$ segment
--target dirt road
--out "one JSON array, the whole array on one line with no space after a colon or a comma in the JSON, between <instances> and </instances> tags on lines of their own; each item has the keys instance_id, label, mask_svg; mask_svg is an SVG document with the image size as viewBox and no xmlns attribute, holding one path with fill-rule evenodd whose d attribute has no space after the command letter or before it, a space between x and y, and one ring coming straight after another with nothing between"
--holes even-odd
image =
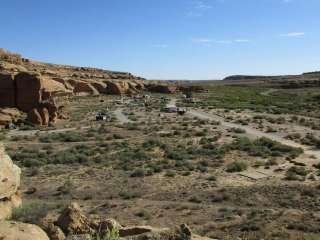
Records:
<instances>
[{"instance_id":1,"label":"dirt road","mask_svg":"<svg viewBox=\"0 0 320 240\"><path fill-rule=\"evenodd\" d=\"M115 116L121 124L128 123L132 122L127 116L123 114L123 109L118 109L114 111Z\"/></svg>"},{"instance_id":2,"label":"dirt road","mask_svg":"<svg viewBox=\"0 0 320 240\"><path fill-rule=\"evenodd\" d=\"M230 128L239 128L245 130L247 135L256 138L265 137L270 139L281 143L292 147L302 148L306 154L316 156L319 160L320 158L320 151L314 150L312 149L308 146L297 143L293 141L291 141L277 135L270 133L266 133L252 128L248 126L244 126L239 124L232 123L225 121L225 119L219 116L212 114L205 113L201 111L191 109L193 110L189 110L188 114L201 119L219 121L223 127Z\"/></svg>"},{"instance_id":3,"label":"dirt road","mask_svg":"<svg viewBox=\"0 0 320 240\"><path fill-rule=\"evenodd\" d=\"M19 137L30 136L34 136L37 134L43 135L45 134L60 133L72 131L79 130L83 130L88 129L91 127L89 126L84 126L86 127L76 128L69 128L50 130L46 131L36 130L27 130L23 131L19 130L14 130L10 131L7 135L9 137Z\"/></svg>"}]
</instances>

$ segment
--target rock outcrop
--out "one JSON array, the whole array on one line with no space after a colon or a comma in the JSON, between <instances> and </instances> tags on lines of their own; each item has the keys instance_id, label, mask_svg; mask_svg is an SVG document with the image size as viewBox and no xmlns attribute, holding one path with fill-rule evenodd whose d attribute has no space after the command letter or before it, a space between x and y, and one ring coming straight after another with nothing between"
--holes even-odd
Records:
<instances>
[{"instance_id":1,"label":"rock outcrop","mask_svg":"<svg viewBox=\"0 0 320 240\"><path fill-rule=\"evenodd\" d=\"M159 93L174 93L179 89L173 84L169 84L154 82L146 82L145 79L138 77L126 72L118 72L86 67L77 67L37 62L22 58L19 54L14 54L0 49L0 108L16 108L28 114L27 120L33 124L46 125L59 117L59 113L51 110L58 109L54 99L64 96L74 95L81 96L105 94L121 95L125 94L134 95L141 91L148 90ZM55 107L50 109L42 104L47 101L54 103ZM2 116L3 122L7 123L11 120ZM47 109L49 113L49 121L48 123Z\"/></svg>"},{"instance_id":2,"label":"rock outcrop","mask_svg":"<svg viewBox=\"0 0 320 240\"><path fill-rule=\"evenodd\" d=\"M171 94L177 92L178 89L177 86L173 85L158 84L156 85L152 84L148 86L147 87L150 92L160 93Z\"/></svg>"},{"instance_id":3,"label":"rock outcrop","mask_svg":"<svg viewBox=\"0 0 320 240\"><path fill-rule=\"evenodd\" d=\"M0 73L0 107L15 107L15 88L13 75L8 73Z\"/></svg>"},{"instance_id":4,"label":"rock outcrop","mask_svg":"<svg viewBox=\"0 0 320 240\"><path fill-rule=\"evenodd\" d=\"M20 176L21 172L19 168L15 165L13 163L9 156L5 152L3 144L0 144L0 220L3 220L11 216L12 208L17 207L21 204L21 200L20 195L18 191L20 184Z\"/></svg>"},{"instance_id":5,"label":"rock outcrop","mask_svg":"<svg viewBox=\"0 0 320 240\"><path fill-rule=\"evenodd\" d=\"M21 118L22 114L18 109L14 108L0 108L0 125L7 125L14 122L18 121Z\"/></svg>"},{"instance_id":6,"label":"rock outcrop","mask_svg":"<svg viewBox=\"0 0 320 240\"><path fill-rule=\"evenodd\" d=\"M156 228L148 226L129 226L123 227L115 219L107 219L99 221L93 220L85 216L82 212L78 204L73 203L65 209L55 222L47 223L43 225L51 240L58 240L71 239L91 239L92 236L101 237L103 238L106 234L111 232L118 234L119 238L128 239L137 239L146 240L151 239L178 240L204 240L208 239L199 236L192 233L190 229L187 225L183 224L181 226L169 229L170 228Z\"/></svg>"},{"instance_id":7,"label":"rock outcrop","mask_svg":"<svg viewBox=\"0 0 320 240\"><path fill-rule=\"evenodd\" d=\"M20 73L15 76L16 94L16 106L21 110L25 112L27 112L38 106L41 102L43 100L42 97L44 87L43 85L43 81L40 74L34 73L23 72L21 73Z\"/></svg>"},{"instance_id":8,"label":"rock outcrop","mask_svg":"<svg viewBox=\"0 0 320 240\"><path fill-rule=\"evenodd\" d=\"M11 221L6 221L6 219L10 218L12 213L12 209L20 206L22 202L19 192L20 180L20 176L21 172L19 167L15 166L9 156L5 153L3 144L0 143L0 239L3 240L49 240L49 239L45 232L39 227L34 225L22 223Z\"/></svg>"},{"instance_id":9,"label":"rock outcrop","mask_svg":"<svg viewBox=\"0 0 320 240\"><path fill-rule=\"evenodd\" d=\"M83 215L83 214L80 209L80 207L75 203L73 203L65 209L58 219L56 223L56 225L62 229L66 234L72 233L77 234L81 234L92 233L94 232L93 227L93 225L87 217Z\"/></svg>"},{"instance_id":10,"label":"rock outcrop","mask_svg":"<svg viewBox=\"0 0 320 240\"><path fill-rule=\"evenodd\" d=\"M10 221L6 221L4 222L0 222L0 239L3 240L49 240L49 239L45 232L39 227L35 225L28 224Z\"/></svg>"},{"instance_id":11,"label":"rock outcrop","mask_svg":"<svg viewBox=\"0 0 320 240\"><path fill-rule=\"evenodd\" d=\"M53 96L61 94L65 92L71 92L63 85L65 84L59 82L50 80L41 76L39 73L21 72L14 76L11 74L6 74L0 73L0 107L5 108L11 108L15 107L20 110L27 113L27 120L34 124L43 125L47 125L51 122L55 122L59 116L58 109ZM17 120L17 118L21 114L8 114L8 111L0 110L0 124L5 125Z\"/></svg>"}]
</instances>

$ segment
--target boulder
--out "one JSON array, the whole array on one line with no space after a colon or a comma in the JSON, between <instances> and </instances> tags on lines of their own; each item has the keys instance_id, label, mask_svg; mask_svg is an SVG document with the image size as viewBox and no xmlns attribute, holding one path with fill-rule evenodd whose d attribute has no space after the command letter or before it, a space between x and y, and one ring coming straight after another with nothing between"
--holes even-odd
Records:
<instances>
[{"instance_id":1,"label":"boulder","mask_svg":"<svg viewBox=\"0 0 320 240\"><path fill-rule=\"evenodd\" d=\"M119 229L119 233L120 237L122 237L133 236L142 234L151 232L155 230L155 229L149 226L132 226L128 227L124 227Z\"/></svg>"},{"instance_id":2,"label":"boulder","mask_svg":"<svg viewBox=\"0 0 320 240\"><path fill-rule=\"evenodd\" d=\"M58 110L62 107L58 108L57 106L55 102L56 101L50 100L52 101L46 101L41 103L41 107L47 109L49 114L49 122L54 122L52 123L56 122L56 121L59 116L59 114L60 110Z\"/></svg>"},{"instance_id":3,"label":"boulder","mask_svg":"<svg viewBox=\"0 0 320 240\"><path fill-rule=\"evenodd\" d=\"M3 220L11 216L12 208L21 206L21 198L19 192L18 194L18 189L20 185L20 178L21 170L15 165L13 163L9 156L5 153L3 144L0 144L0 167L1 165L0 172L0 220Z\"/></svg>"},{"instance_id":4,"label":"boulder","mask_svg":"<svg viewBox=\"0 0 320 240\"><path fill-rule=\"evenodd\" d=\"M55 225L51 222L45 222L47 223L42 223L41 226L45 231L51 240L65 240L66 238L65 234L63 232L59 227Z\"/></svg>"},{"instance_id":5,"label":"boulder","mask_svg":"<svg viewBox=\"0 0 320 240\"><path fill-rule=\"evenodd\" d=\"M65 209L59 217L55 224L62 229L64 233L68 235L69 233L78 234L83 234L92 233L94 232L91 221L83 214L78 204L74 203L73 203Z\"/></svg>"},{"instance_id":6,"label":"boulder","mask_svg":"<svg viewBox=\"0 0 320 240\"><path fill-rule=\"evenodd\" d=\"M108 231L113 231L111 230L118 229L116 230L122 229L122 227L116 220L112 219L107 219L98 223L92 224L96 231L102 234L104 234Z\"/></svg>"},{"instance_id":7,"label":"boulder","mask_svg":"<svg viewBox=\"0 0 320 240\"><path fill-rule=\"evenodd\" d=\"M15 87L13 75L8 73L0 73L0 107L15 107Z\"/></svg>"},{"instance_id":8,"label":"boulder","mask_svg":"<svg viewBox=\"0 0 320 240\"><path fill-rule=\"evenodd\" d=\"M44 108L39 108L38 111L41 117L41 125L46 126L48 126L50 119L50 117L49 112L47 108L43 107Z\"/></svg>"},{"instance_id":9,"label":"boulder","mask_svg":"<svg viewBox=\"0 0 320 240\"><path fill-rule=\"evenodd\" d=\"M42 125L43 121L41 116L37 108L33 108L33 109L29 111L27 117L27 121L28 121L33 124L40 125Z\"/></svg>"},{"instance_id":10,"label":"boulder","mask_svg":"<svg viewBox=\"0 0 320 240\"><path fill-rule=\"evenodd\" d=\"M0 222L0 239L3 240L49 240L48 236L46 234L42 229L37 226L29 224L21 223L10 221L3 221L5 222Z\"/></svg>"},{"instance_id":11,"label":"boulder","mask_svg":"<svg viewBox=\"0 0 320 240\"><path fill-rule=\"evenodd\" d=\"M20 176L21 172L20 168L13 164L13 163L9 156L5 153L3 144L0 144L0 167L1 165L0 172L0 200L5 198L9 199L11 196L15 195L20 185Z\"/></svg>"},{"instance_id":12,"label":"boulder","mask_svg":"<svg viewBox=\"0 0 320 240\"><path fill-rule=\"evenodd\" d=\"M9 115L5 115L7 114L0 113L0 125L7 125L13 122L13 120L11 116Z\"/></svg>"},{"instance_id":13,"label":"boulder","mask_svg":"<svg viewBox=\"0 0 320 240\"><path fill-rule=\"evenodd\" d=\"M0 109L0 125L6 125L16 121L21 117L21 113L18 109L12 108L3 108L5 109Z\"/></svg>"}]
</instances>

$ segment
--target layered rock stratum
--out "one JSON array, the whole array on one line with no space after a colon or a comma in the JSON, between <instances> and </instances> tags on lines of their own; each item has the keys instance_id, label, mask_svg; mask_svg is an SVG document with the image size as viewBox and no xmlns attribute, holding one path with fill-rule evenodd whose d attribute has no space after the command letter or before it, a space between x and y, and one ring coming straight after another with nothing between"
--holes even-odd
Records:
<instances>
[{"instance_id":1,"label":"layered rock stratum","mask_svg":"<svg viewBox=\"0 0 320 240\"><path fill-rule=\"evenodd\" d=\"M144 78L139 77L127 72L119 72L87 67L78 67L63 65L38 62L23 58L19 55L0 49L0 108L14 108L27 113L29 122L40 125L47 125L51 122L55 122L61 115L55 99L61 96L83 96L105 94L123 95L124 94L133 95L143 91L148 91L164 93L172 93L177 91L177 87L167 82L146 81ZM14 121L11 116L2 114L0 117L0 122L7 123Z\"/></svg>"}]
</instances>

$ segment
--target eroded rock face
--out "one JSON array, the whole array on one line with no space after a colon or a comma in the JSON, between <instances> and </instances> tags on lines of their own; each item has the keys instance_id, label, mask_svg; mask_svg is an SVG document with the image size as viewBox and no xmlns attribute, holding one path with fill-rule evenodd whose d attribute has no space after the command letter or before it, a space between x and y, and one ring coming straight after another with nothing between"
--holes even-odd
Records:
<instances>
[{"instance_id":1,"label":"eroded rock face","mask_svg":"<svg viewBox=\"0 0 320 240\"><path fill-rule=\"evenodd\" d=\"M33 73L24 72L20 73L15 76L16 92L16 106L20 109L25 112L28 112L39 105L41 103L42 99L42 89L44 88L42 79L40 74L34 73Z\"/></svg>"},{"instance_id":2,"label":"eroded rock face","mask_svg":"<svg viewBox=\"0 0 320 240\"><path fill-rule=\"evenodd\" d=\"M6 73L0 73L0 107L15 107L15 92L14 79L12 74Z\"/></svg>"},{"instance_id":3,"label":"eroded rock face","mask_svg":"<svg viewBox=\"0 0 320 240\"><path fill-rule=\"evenodd\" d=\"M107 81L106 84L107 84L106 93L109 94L117 95L121 95L125 93L125 91L121 86L119 83L116 83L111 81Z\"/></svg>"},{"instance_id":4,"label":"eroded rock face","mask_svg":"<svg viewBox=\"0 0 320 240\"><path fill-rule=\"evenodd\" d=\"M20 178L21 170L15 165L13 163L9 156L5 153L3 144L0 142L0 221L5 219L11 216L12 208L17 207L21 204L21 198L19 192L18 194L18 189L20 185Z\"/></svg>"},{"instance_id":5,"label":"eroded rock face","mask_svg":"<svg viewBox=\"0 0 320 240\"><path fill-rule=\"evenodd\" d=\"M177 86L171 85L150 85L147 87L149 91L157 93L161 93L170 94L177 92Z\"/></svg>"},{"instance_id":6,"label":"eroded rock face","mask_svg":"<svg viewBox=\"0 0 320 240\"><path fill-rule=\"evenodd\" d=\"M69 81L74 88L73 90L74 94L82 96L89 95L97 95L99 94L98 90L93 87L89 82L81 81L71 80Z\"/></svg>"},{"instance_id":7,"label":"eroded rock face","mask_svg":"<svg viewBox=\"0 0 320 240\"><path fill-rule=\"evenodd\" d=\"M42 229L37 226L29 224L21 223L10 221L3 221L5 222L0 222L0 239L3 240L49 240L48 236L46 234Z\"/></svg>"}]
</instances>

